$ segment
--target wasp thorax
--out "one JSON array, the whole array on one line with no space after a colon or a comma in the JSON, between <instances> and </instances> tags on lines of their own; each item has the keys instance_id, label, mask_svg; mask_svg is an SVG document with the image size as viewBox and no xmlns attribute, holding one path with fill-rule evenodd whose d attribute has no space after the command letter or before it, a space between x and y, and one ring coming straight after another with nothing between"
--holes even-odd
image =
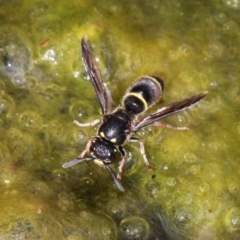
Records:
<instances>
[{"instance_id":1,"label":"wasp thorax","mask_svg":"<svg viewBox=\"0 0 240 240\"><path fill-rule=\"evenodd\" d=\"M163 82L160 78L147 76L146 76L139 78L127 91L124 97L123 98L122 103L126 110L126 111L131 113L135 115L139 114L145 111L151 106L157 102L161 96L163 89Z\"/></svg>"},{"instance_id":2,"label":"wasp thorax","mask_svg":"<svg viewBox=\"0 0 240 240\"><path fill-rule=\"evenodd\" d=\"M115 113L108 116L100 127L98 132L99 136L105 140L110 142L115 145L121 145L126 141L127 137L127 131L130 127L131 123L131 117L126 111L122 109L118 109L118 110L114 112Z\"/></svg>"}]
</instances>

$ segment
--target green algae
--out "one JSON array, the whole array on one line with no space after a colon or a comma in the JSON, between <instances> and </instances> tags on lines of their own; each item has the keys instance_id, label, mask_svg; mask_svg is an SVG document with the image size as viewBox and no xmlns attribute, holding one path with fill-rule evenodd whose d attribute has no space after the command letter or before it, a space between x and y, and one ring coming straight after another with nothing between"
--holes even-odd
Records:
<instances>
[{"instance_id":1,"label":"green algae","mask_svg":"<svg viewBox=\"0 0 240 240\"><path fill-rule=\"evenodd\" d=\"M0 1L0 123L1 133L0 156L1 224L0 239L165 239L239 239L240 219L239 200L239 118L239 27L239 13L240 5L238 1L133 1L57 1ZM129 159L122 177L122 183L127 191L119 193L108 173L92 163L83 163L66 170L61 168L62 164L78 156L91 136L96 135L96 128L78 128L71 123L75 119L86 123L101 116L96 97L83 67L80 55L80 39L87 34L93 43L105 81L111 91L116 106L127 88L135 79L144 74L157 75L164 79L165 87L162 100L149 111L203 91L208 91L207 97L190 110L173 116L164 121L177 126L188 126L190 131L182 131L149 127L138 133L145 145L148 158L154 171L147 171L136 144L125 144ZM112 167L117 170L117 162Z\"/></svg>"}]
</instances>

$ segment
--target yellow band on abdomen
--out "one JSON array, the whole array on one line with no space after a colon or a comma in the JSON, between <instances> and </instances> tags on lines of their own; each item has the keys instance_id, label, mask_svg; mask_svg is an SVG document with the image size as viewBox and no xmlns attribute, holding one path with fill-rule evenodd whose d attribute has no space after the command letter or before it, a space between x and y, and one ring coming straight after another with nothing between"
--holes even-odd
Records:
<instances>
[{"instance_id":1,"label":"yellow band on abdomen","mask_svg":"<svg viewBox=\"0 0 240 240\"><path fill-rule=\"evenodd\" d=\"M133 96L139 99L143 102L145 110L148 108L147 102L146 101L142 96L141 94L137 93L130 92L126 94L127 96L126 95L125 99L129 96Z\"/></svg>"}]
</instances>

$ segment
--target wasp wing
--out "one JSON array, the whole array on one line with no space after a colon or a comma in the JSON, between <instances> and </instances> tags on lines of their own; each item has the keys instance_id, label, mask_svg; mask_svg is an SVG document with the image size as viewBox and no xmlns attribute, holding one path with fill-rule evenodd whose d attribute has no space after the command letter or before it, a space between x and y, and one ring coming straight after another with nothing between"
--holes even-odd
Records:
<instances>
[{"instance_id":1,"label":"wasp wing","mask_svg":"<svg viewBox=\"0 0 240 240\"><path fill-rule=\"evenodd\" d=\"M192 96L181 101L175 102L167 106L162 108L151 114L137 121L133 124L132 129L133 132L138 130L139 129L149 125L171 115L184 110L192 106L198 102L203 98L206 96L207 92L204 92L197 95Z\"/></svg>"},{"instance_id":2,"label":"wasp wing","mask_svg":"<svg viewBox=\"0 0 240 240\"><path fill-rule=\"evenodd\" d=\"M105 115L109 113L111 108L112 99L111 98L110 92L106 86L104 86L104 84L102 80L101 72L95 56L93 50L91 43L87 36L85 36L82 40L81 44L82 50L82 57L85 68L88 73L98 99L100 104L103 115Z\"/></svg>"}]
</instances>

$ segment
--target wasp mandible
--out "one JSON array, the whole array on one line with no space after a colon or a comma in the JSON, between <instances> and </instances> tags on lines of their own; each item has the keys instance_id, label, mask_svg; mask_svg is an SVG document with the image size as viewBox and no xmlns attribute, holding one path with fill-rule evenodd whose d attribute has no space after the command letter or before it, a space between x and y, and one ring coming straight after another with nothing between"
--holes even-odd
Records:
<instances>
[{"instance_id":1,"label":"wasp mandible","mask_svg":"<svg viewBox=\"0 0 240 240\"><path fill-rule=\"evenodd\" d=\"M126 152L122 146L127 142L138 142L140 147L140 152L142 155L147 168L152 169L147 158L143 142L133 134L142 128L153 124L157 126L164 126L181 130L187 129L184 127L174 127L170 125L159 122L159 120L184 110L194 105L207 95L207 91L190 97L161 108L147 116L140 117L141 114L158 102L162 94L164 88L164 84L161 78L154 76L143 76L136 80L127 90L121 101L121 105L112 111L112 100L110 92L103 82L101 72L95 56L93 50L90 40L86 36L81 40L82 57L85 68L89 76L100 104L101 110L103 115L103 119L97 119L89 123L81 123L75 120L74 123L80 127L93 126L100 123L97 135L88 141L84 150L77 158L63 165L64 169L84 161L95 161L99 164L104 166L110 173L116 185L120 191L125 191L120 181L122 171L126 162ZM121 161L118 170L119 170L117 176L109 165L116 159L118 153L121 153ZM90 157L85 157L85 153L90 153Z\"/></svg>"}]
</instances>

